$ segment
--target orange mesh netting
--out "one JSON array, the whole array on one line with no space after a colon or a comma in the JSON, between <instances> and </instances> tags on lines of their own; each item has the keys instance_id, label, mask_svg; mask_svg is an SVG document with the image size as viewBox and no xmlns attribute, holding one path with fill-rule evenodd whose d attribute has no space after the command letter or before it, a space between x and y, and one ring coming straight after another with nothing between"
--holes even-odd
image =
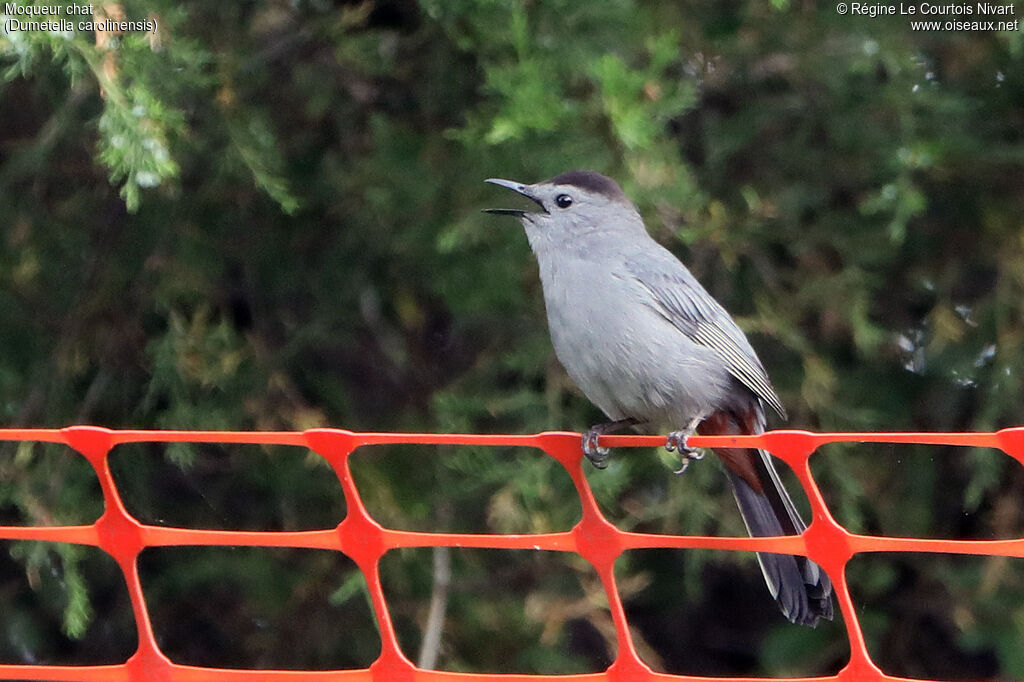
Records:
<instances>
[{"instance_id":1,"label":"orange mesh netting","mask_svg":"<svg viewBox=\"0 0 1024 682\"><path fill-rule=\"evenodd\" d=\"M845 564L858 552L931 552L1024 557L1024 539L975 541L866 536L847 532L832 516L810 471L809 458L820 445L837 442L911 443L999 448L1024 465L1024 426L991 433L868 433L822 434L800 431L772 431L759 436L694 436L689 443L697 447L761 447L789 463L809 497L813 520L803 536L756 538L659 535L620 531L601 514L583 471L579 433L553 432L530 435L462 435L359 433L331 429L279 432L114 431L89 425L58 429L0 429L1 441L34 441L66 444L87 458L99 478L106 510L94 524L58 527L0 527L0 539L63 542L98 547L115 559L127 584L139 642L136 652L123 664L74 666L0 665L0 679L156 682L223 680L243 682L285 680L434 680L447 682L495 677L505 680L624 681L706 679L653 673L641 660L633 644L612 567L622 551L644 548L699 548L805 554L822 566L832 579L849 640L851 659L836 676L800 679L851 681L904 679L883 674L870 659L844 574ZM184 545L281 547L336 550L352 558L366 579L381 637L382 653L367 669L335 671L283 671L211 669L173 663L158 648L137 569L137 557L145 547ZM380 580L379 561L386 552L395 548L432 546L548 550L577 553L590 563L602 581L615 627L618 649L616 661L605 672L574 675L487 675L421 670L399 648ZM174 442L305 446L327 459L341 481L348 515L335 529L294 532L192 530L143 524L126 511L110 471L108 455L115 445L142 442ZM382 444L521 446L538 448L561 463L571 476L582 503L582 518L571 531L528 535L459 534L400 531L382 527L367 513L349 469L349 455L360 446ZM601 443L610 446L656 446L665 443L662 436L602 436Z\"/></svg>"}]
</instances>

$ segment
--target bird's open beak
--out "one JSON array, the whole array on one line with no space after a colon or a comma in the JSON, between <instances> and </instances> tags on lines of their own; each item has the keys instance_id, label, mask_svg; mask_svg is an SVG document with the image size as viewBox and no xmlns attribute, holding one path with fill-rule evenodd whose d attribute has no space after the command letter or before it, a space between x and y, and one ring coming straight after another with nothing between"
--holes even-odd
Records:
<instances>
[{"instance_id":1,"label":"bird's open beak","mask_svg":"<svg viewBox=\"0 0 1024 682\"><path fill-rule=\"evenodd\" d=\"M546 212L541 201L532 194L530 187L521 183L509 180L490 178L486 182L508 188L528 198L536 203L540 207L542 212ZM512 215L520 218L531 213L527 211L518 209L490 208L483 211L487 213L503 215Z\"/></svg>"}]
</instances>

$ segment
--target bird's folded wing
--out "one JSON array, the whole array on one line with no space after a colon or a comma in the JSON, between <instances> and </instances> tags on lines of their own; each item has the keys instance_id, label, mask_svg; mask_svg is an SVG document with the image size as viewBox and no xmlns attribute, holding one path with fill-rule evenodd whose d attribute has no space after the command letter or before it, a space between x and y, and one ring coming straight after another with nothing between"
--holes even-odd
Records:
<instances>
[{"instance_id":1,"label":"bird's folded wing","mask_svg":"<svg viewBox=\"0 0 1024 682\"><path fill-rule=\"evenodd\" d=\"M648 258L627 261L627 270L651 294L646 303L694 342L712 349L723 359L730 374L746 386L785 419L786 412L762 365L743 333L722 306L715 301L681 263L666 251L668 258L654 265Z\"/></svg>"}]
</instances>

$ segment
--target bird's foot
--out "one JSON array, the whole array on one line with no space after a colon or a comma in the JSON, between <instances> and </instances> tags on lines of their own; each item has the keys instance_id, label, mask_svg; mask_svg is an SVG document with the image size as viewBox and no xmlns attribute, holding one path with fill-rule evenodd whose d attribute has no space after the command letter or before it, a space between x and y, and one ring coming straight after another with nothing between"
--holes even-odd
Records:
<instances>
[{"instance_id":1,"label":"bird's foot","mask_svg":"<svg viewBox=\"0 0 1024 682\"><path fill-rule=\"evenodd\" d=\"M603 469L607 467L607 460L610 454L607 448L602 447L598 444L600 436L642 423L641 420L631 417L630 417L596 425L587 430L582 437L581 447L586 457L597 469Z\"/></svg>"},{"instance_id":2,"label":"bird's foot","mask_svg":"<svg viewBox=\"0 0 1024 682\"><path fill-rule=\"evenodd\" d=\"M679 469L673 472L678 475L684 473L691 462L700 460L704 458L704 452L687 446L688 440L694 431L691 427L685 430L671 432L668 436L665 447L668 452L678 451L680 457L681 465Z\"/></svg>"},{"instance_id":3,"label":"bird's foot","mask_svg":"<svg viewBox=\"0 0 1024 682\"><path fill-rule=\"evenodd\" d=\"M608 449L598 445L599 438L603 433L602 425L598 425L590 428L583 434L582 441L582 449L584 454L591 463L598 469L603 469L607 467L607 460L610 453Z\"/></svg>"}]
</instances>

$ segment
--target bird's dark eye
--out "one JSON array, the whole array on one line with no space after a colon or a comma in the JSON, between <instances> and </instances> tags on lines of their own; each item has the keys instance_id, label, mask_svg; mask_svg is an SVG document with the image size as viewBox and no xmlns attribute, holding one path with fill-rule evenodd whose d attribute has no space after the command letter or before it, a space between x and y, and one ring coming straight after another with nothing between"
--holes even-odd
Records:
<instances>
[{"instance_id":1,"label":"bird's dark eye","mask_svg":"<svg viewBox=\"0 0 1024 682\"><path fill-rule=\"evenodd\" d=\"M572 205L573 201L572 197L566 194L561 194L556 197L555 202L558 207L562 209L565 209Z\"/></svg>"}]
</instances>

